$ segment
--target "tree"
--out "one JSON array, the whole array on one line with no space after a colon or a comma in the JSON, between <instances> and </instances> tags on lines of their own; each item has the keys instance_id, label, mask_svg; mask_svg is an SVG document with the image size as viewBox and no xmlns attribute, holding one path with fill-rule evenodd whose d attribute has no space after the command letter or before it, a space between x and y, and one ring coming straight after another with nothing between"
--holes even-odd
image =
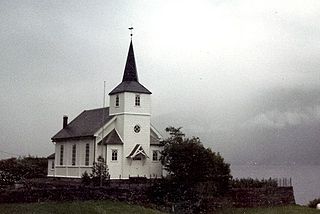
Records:
<instances>
[{"instance_id":1,"label":"tree","mask_svg":"<svg viewBox=\"0 0 320 214\"><path fill-rule=\"evenodd\" d=\"M205 148L198 137L186 138L184 133L181 132L181 128L169 127L165 129L169 133L169 137L163 141L164 147L161 159L164 166L173 182L175 182L183 191L187 192L205 183L210 184L210 188L217 194L222 194L228 189L231 178L230 171L230 165L224 162L224 160L220 154L214 152L209 148Z\"/></svg>"},{"instance_id":2,"label":"tree","mask_svg":"<svg viewBox=\"0 0 320 214\"><path fill-rule=\"evenodd\" d=\"M17 181L25 179L36 178L46 177L47 173L47 160L48 159L39 157L28 156L26 157L12 158L1 160L0 161L0 172L2 172L2 176L6 176L11 175L12 180Z\"/></svg>"},{"instance_id":3,"label":"tree","mask_svg":"<svg viewBox=\"0 0 320 214\"><path fill-rule=\"evenodd\" d=\"M94 185L100 185L98 186L106 185L110 179L109 171L107 166L104 160L100 155L97 162L94 162L92 169L92 172L90 173L90 177Z\"/></svg>"},{"instance_id":4,"label":"tree","mask_svg":"<svg viewBox=\"0 0 320 214\"><path fill-rule=\"evenodd\" d=\"M86 186L90 185L91 181L91 179L88 173L87 172L86 170L82 175L81 177L81 181L82 185Z\"/></svg>"}]
</instances>

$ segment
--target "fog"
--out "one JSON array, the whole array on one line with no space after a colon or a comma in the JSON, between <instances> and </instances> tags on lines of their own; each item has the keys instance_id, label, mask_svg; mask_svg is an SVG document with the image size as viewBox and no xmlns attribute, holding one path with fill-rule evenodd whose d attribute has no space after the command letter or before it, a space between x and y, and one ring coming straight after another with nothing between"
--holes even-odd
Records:
<instances>
[{"instance_id":1,"label":"fog","mask_svg":"<svg viewBox=\"0 0 320 214\"><path fill-rule=\"evenodd\" d=\"M304 1L185 1L29 1L0 1L0 22L1 26L0 41L1 50L0 57L0 103L0 159L15 155L28 155L47 156L53 152L54 147L50 139L62 126L62 116L66 114L73 120L82 110L102 107L103 97L103 80L107 83L107 94L121 81L130 39L129 27L134 26L133 42L140 82L152 92L152 123L164 134L164 128L170 125L183 128L187 136L199 136L205 145L221 153L230 163L277 164L320 164L320 67L319 57L320 53L320 1Z\"/></svg>"}]
</instances>

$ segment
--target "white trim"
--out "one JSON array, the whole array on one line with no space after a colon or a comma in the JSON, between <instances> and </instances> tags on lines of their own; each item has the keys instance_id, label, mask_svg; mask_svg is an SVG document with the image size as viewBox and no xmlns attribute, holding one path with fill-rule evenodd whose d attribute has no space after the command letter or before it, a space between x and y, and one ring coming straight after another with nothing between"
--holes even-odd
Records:
<instances>
[{"instance_id":1,"label":"white trim","mask_svg":"<svg viewBox=\"0 0 320 214\"><path fill-rule=\"evenodd\" d=\"M80 168L78 167L85 168L91 168L94 166L92 165L87 166L85 165L59 165L55 167L58 168Z\"/></svg>"},{"instance_id":2,"label":"white trim","mask_svg":"<svg viewBox=\"0 0 320 214\"><path fill-rule=\"evenodd\" d=\"M145 151L144 150L142 146L143 145L139 145L139 146L134 153L135 154L131 154L133 155L127 157L130 157L132 159L138 155L141 154L147 158L149 158ZM143 150L140 150L141 149Z\"/></svg>"},{"instance_id":3,"label":"white trim","mask_svg":"<svg viewBox=\"0 0 320 214\"><path fill-rule=\"evenodd\" d=\"M124 142L121 136L115 127L114 129L118 135L118 136L122 142L123 144Z\"/></svg>"},{"instance_id":4,"label":"white trim","mask_svg":"<svg viewBox=\"0 0 320 214\"><path fill-rule=\"evenodd\" d=\"M55 176L50 176L50 177L63 177L63 178L81 178L81 176L66 176L66 175L55 175ZM49 176L49 175L48 175Z\"/></svg>"},{"instance_id":5,"label":"white trim","mask_svg":"<svg viewBox=\"0 0 320 214\"><path fill-rule=\"evenodd\" d=\"M162 139L163 138L159 131L150 123L150 128L155 132L159 139Z\"/></svg>"},{"instance_id":6,"label":"white trim","mask_svg":"<svg viewBox=\"0 0 320 214\"><path fill-rule=\"evenodd\" d=\"M151 114L149 113L142 113L128 112L120 112L122 113L117 113L109 114L110 116L113 115L136 115L147 116L151 116Z\"/></svg>"},{"instance_id":7,"label":"white trim","mask_svg":"<svg viewBox=\"0 0 320 214\"><path fill-rule=\"evenodd\" d=\"M47 175L47 177L55 177L70 178L79 178L80 180L81 176L80 177L78 176L71 176L57 175ZM121 179L117 178L110 178L110 180L129 180L129 176L128 178L122 178L121 176ZM137 177L135 176L130 176L133 177ZM161 177L160 175L159 177Z\"/></svg>"},{"instance_id":8,"label":"white trim","mask_svg":"<svg viewBox=\"0 0 320 214\"><path fill-rule=\"evenodd\" d=\"M102 130L106 128L110 125L115 121L117 117L115 117L113 118L103 126L96 131L94 135L96 137L98 137L101 132L102 132ZM106 135L110 133L111 132L104 134ZM103 135L102 138L103 140Z\"/></svg>"}]
</instances>

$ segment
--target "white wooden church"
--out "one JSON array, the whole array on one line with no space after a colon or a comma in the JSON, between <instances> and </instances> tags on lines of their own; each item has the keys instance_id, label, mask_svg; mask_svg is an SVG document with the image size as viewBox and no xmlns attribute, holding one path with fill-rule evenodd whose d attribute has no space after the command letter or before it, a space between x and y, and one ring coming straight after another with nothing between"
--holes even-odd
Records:
<instances>
[{"instance_id":1,"label":"white wooden church","mask_svg":"<svg viewBox=\"0 0 320 214\"><path fill-rule=\"evenodd\" d=\"M69 123L67 115L63 117L63 126L61 130L51 138L55 146L55 153L48 157L48 176L53 177L61 177L80 178L82 174L86 171L90 174L94 162L98 161L99 156L104 158L109 169L111 179L126 179L130 177L143 177L152 178L162 176L163 171L162 166L159 160L162 147L160 144L161 134L150 124L151 110L151 92L140 83L139 84L133 47L131 39L126 63L123 75L122 82L109 93L110 107L87 110L85 110Z\"/></svg>"}]
</instances>

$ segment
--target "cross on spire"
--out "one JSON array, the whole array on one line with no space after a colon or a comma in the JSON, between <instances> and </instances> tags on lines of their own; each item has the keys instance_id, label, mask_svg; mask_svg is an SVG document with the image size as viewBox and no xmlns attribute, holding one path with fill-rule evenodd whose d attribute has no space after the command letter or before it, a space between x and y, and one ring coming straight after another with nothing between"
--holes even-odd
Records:
<instances>
[{"instance_id":1,"label":"cross on spire","mask_svg":"<svg viewBox=\"0 0 320 214\"><path fill-rule=\"evenodd\" d=\"M130 31L130 33L131 39L133 35L132 30L135 28L131 27L127 29L131 30Z\"/></svg>"}]
</instances>

